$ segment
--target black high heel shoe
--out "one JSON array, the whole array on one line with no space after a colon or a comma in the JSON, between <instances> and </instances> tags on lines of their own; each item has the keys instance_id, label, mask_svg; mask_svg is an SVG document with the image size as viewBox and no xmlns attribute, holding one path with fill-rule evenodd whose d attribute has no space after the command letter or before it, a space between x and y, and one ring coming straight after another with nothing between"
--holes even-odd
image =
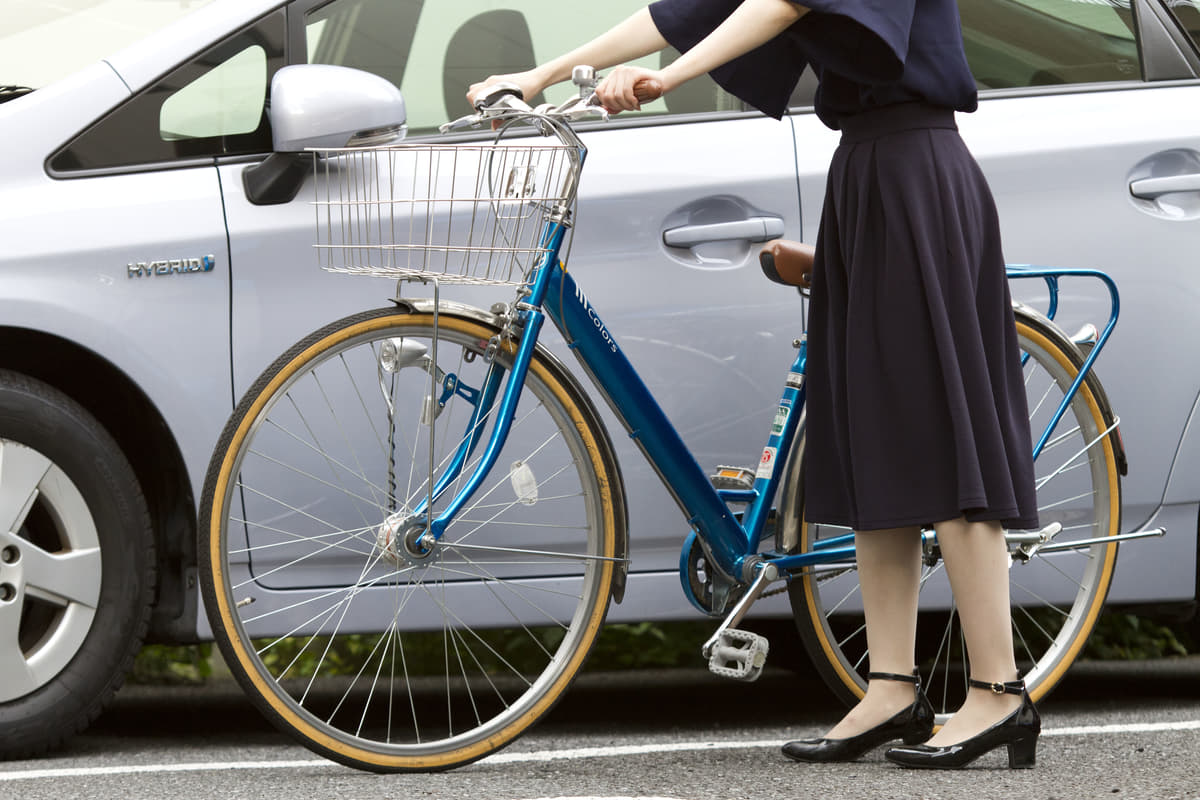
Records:
<instances>
[{"instance_id":1,"label":"black high heel shoe","mask_svg":"<svg viewBox=\"0 0 1200 800\"><path fill-rule=\"evenodd\" d=\"M888 742L900 739L909 744L924 741L932 735L935 714L932 705L922 689L918 675L914 671L913 675L886 673L868 673L868 680L891 680L915 684L916 696L912 705L896 714L888 720L860 734L846 738L834 739L821 738L795 741L785 744L782 749L784 755L798 761L826 763L852 761L872 749Z\"/></svg>"},{"instance_id":2,"label":"black high heel shoe","mask_svg":"<svg viewBox=\"0 0 1200 800\"><path fill-rule=\"evenodd\" d=\"M913 768L955 769L963 767L985 754L1001 746L1008 746L1009 768L1032 768L1036 762L1036 746L1041 727L1040 717L1022 681L991 683L969 679L970 687L990 690L997 694L1021 695L1022 702L1018 709L994 725L974 736L953 745L938 747L923 745L890 748L884 756L894 763Z\"/></svg>"}]
</instances>

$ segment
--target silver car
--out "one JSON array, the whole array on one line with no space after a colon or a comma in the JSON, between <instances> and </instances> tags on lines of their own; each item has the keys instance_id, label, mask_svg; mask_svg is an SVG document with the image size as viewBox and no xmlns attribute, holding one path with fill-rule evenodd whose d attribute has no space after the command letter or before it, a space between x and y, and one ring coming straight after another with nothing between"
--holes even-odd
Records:
<instances>
[{"instance_id":1,"label":"silver car","mask_svg":"<svg viewBox=\"0 0 1200 800\"><path fill-rule=\"evenodd\" d=\"M232 406L265 367L298 338L342 315L388 302L393 285L321 272L312 251L314 178L299 161L272 151L271 79L285 65L321 62L372 72L401 89L410 139L432 136L438 124L466 112L465 88L483 75L525 68L575 45L643 5L643 0L585 4L531 0L214 0L116 0L51 7L30 1L6 4L0 42L0 568L0 756L38 753L87 725L109 701L143 641L192 642L212 636L196 590L196 516L207 461ZM1122 288L1122 320L1098 367L1120 421L1131 471L1124 483L1123 530L1163 525L1166 539L1125 546L1109 602L1191 611L1196 597L1200 465L1200 321L1200 277L1193 263L1200 241L1200 0L960 0L967 52L981 90L980 108L959 123L996 192L1009 261L1107 270ZM570 264L703 466L755 463L770 424L798 322L795 295L760 278L755 255L765 237L815 239L827 165L838 138L811 113L811 83L802 82L782 123L748 110L705 78L640 111L586 130L590 152ZM618 443L630 506L631 568L625 600L609 613L613 621L692 618L676 575L686 521L631 443ZM313 110L320 127L370 119L377 102L369 83L351 82L337 102ZM1106 296L1065 283L1059 321L1067 328L1106 316ZM140 25L155 33L117 52L113 38ZM1033 282L1013 289L1034 306L1046 303ZM788 614L785 598L760 605L763 613ZM556 102L571 88L546 92Z\"/></svg>"}]
</instances>

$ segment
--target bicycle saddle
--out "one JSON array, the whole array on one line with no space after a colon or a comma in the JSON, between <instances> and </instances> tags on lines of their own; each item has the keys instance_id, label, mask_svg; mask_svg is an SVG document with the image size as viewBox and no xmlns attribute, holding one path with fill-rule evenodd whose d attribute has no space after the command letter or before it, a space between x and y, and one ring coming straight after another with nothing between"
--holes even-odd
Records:
<instances>
[{"instance_id":1,"label":"bicycle saddle","mask_svg":"<svg viewBox=\"0 0 1200 800\"><path fill-rule=\"evenodd\" d=\"M775 240L767 245L760 253L760 265L764 274L771 280L777 283L807 289L811 287L814 253L814 246L798 242L783 240Z\"/></svg>"}]
</instances>

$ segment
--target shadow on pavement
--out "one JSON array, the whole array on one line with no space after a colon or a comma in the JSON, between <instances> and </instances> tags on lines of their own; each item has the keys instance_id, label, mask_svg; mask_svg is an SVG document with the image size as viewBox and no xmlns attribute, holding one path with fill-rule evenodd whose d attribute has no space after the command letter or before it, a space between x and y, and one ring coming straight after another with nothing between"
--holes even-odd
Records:
<instances>
[{"instance_id":1,"label":"shadow on pavement","mask_svg":"<svg viewBox=\"0 0 1200 800\"><path fill-rule=\"evenodd\" d=\"M836 719L842 707L814 673L801 673L781 668L768 669L758 682L742 683L713 676L702 668L592 673L583 674L542 724L572 729L584 726L595 733L610 730L668 731L676 728L793 725L810 721ZM213 679L203 686L128 686L113 705L85 736L180 738L235 736L246 742L275 736L273 728L246 699L234 681ZM1200 655L1154 661L1077 663L1043 706L1073 704L1113 706L1133 700L1174 702L1200 698Z\"/></svg>"}]
</instances>

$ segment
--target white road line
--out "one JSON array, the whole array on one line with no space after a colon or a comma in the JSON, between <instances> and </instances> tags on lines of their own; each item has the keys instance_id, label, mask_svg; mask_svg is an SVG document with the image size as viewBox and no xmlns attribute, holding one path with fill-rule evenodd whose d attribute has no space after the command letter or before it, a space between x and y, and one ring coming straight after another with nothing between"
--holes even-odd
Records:
<instances>
[{"instance_id":1,"label":"white road line","mask_svg":"<svg viewBox=\"0 0 1200 800\"><path fill-rule=\"evenodd\" d=\"M328 765L334 763L326 760L305 760L297 761L225 762L206 762L71 768L0 772L0 782L30 779L87 777L158 773L200 772L226 770L267 769L287 769Z\"/></svg>"},{"instance_id":2,"label":"white road line","mask_svg":"<svg viewBox=\"0 0 1200 800\"><path fill-rule=\"evenodd\" d=\"M1136 723L1055 728L1042 730L1042 736L1097 735L1154 732L1200 730L1200 720L1154 723Z\"/></svg>"},{"instance_id":3,"label":"white road line","mask_svg":"<svg viewBox=\"0 0 1200 800\"><path fill-rule=\"evenodd\" d=\"M778 739L753 741L685 742L569 749L529 752L501 753L489 757L479 762L487 764L528 763L589 758L603 758L632 756L659 753L687 752L709 750L752 749L779 747L783 742Z\"/></svg>"},{"instance_id":4,"label":"white road line","mask_svg":"<svg viewBox=\"0 0 1200 800\"><path fill-rule=\"evenodd\" d=\"M5 771L0 771L0 783L22 780L50 779L158 773L202 772L226 770L269 770L337 766L332 762L321 759L308 760L281 760L234 762L205 762ZM660 753L690 752L710 750L771 749L781 745L780 739L764 740L685 742L502 753L491 756L477 763L491 765L599 758L622 757ZM1117 724L1053 728L1043 729L1042 736L1087 736L1200 730L1200 719L1174 722Z\"/></svg>"}]
</instances>

